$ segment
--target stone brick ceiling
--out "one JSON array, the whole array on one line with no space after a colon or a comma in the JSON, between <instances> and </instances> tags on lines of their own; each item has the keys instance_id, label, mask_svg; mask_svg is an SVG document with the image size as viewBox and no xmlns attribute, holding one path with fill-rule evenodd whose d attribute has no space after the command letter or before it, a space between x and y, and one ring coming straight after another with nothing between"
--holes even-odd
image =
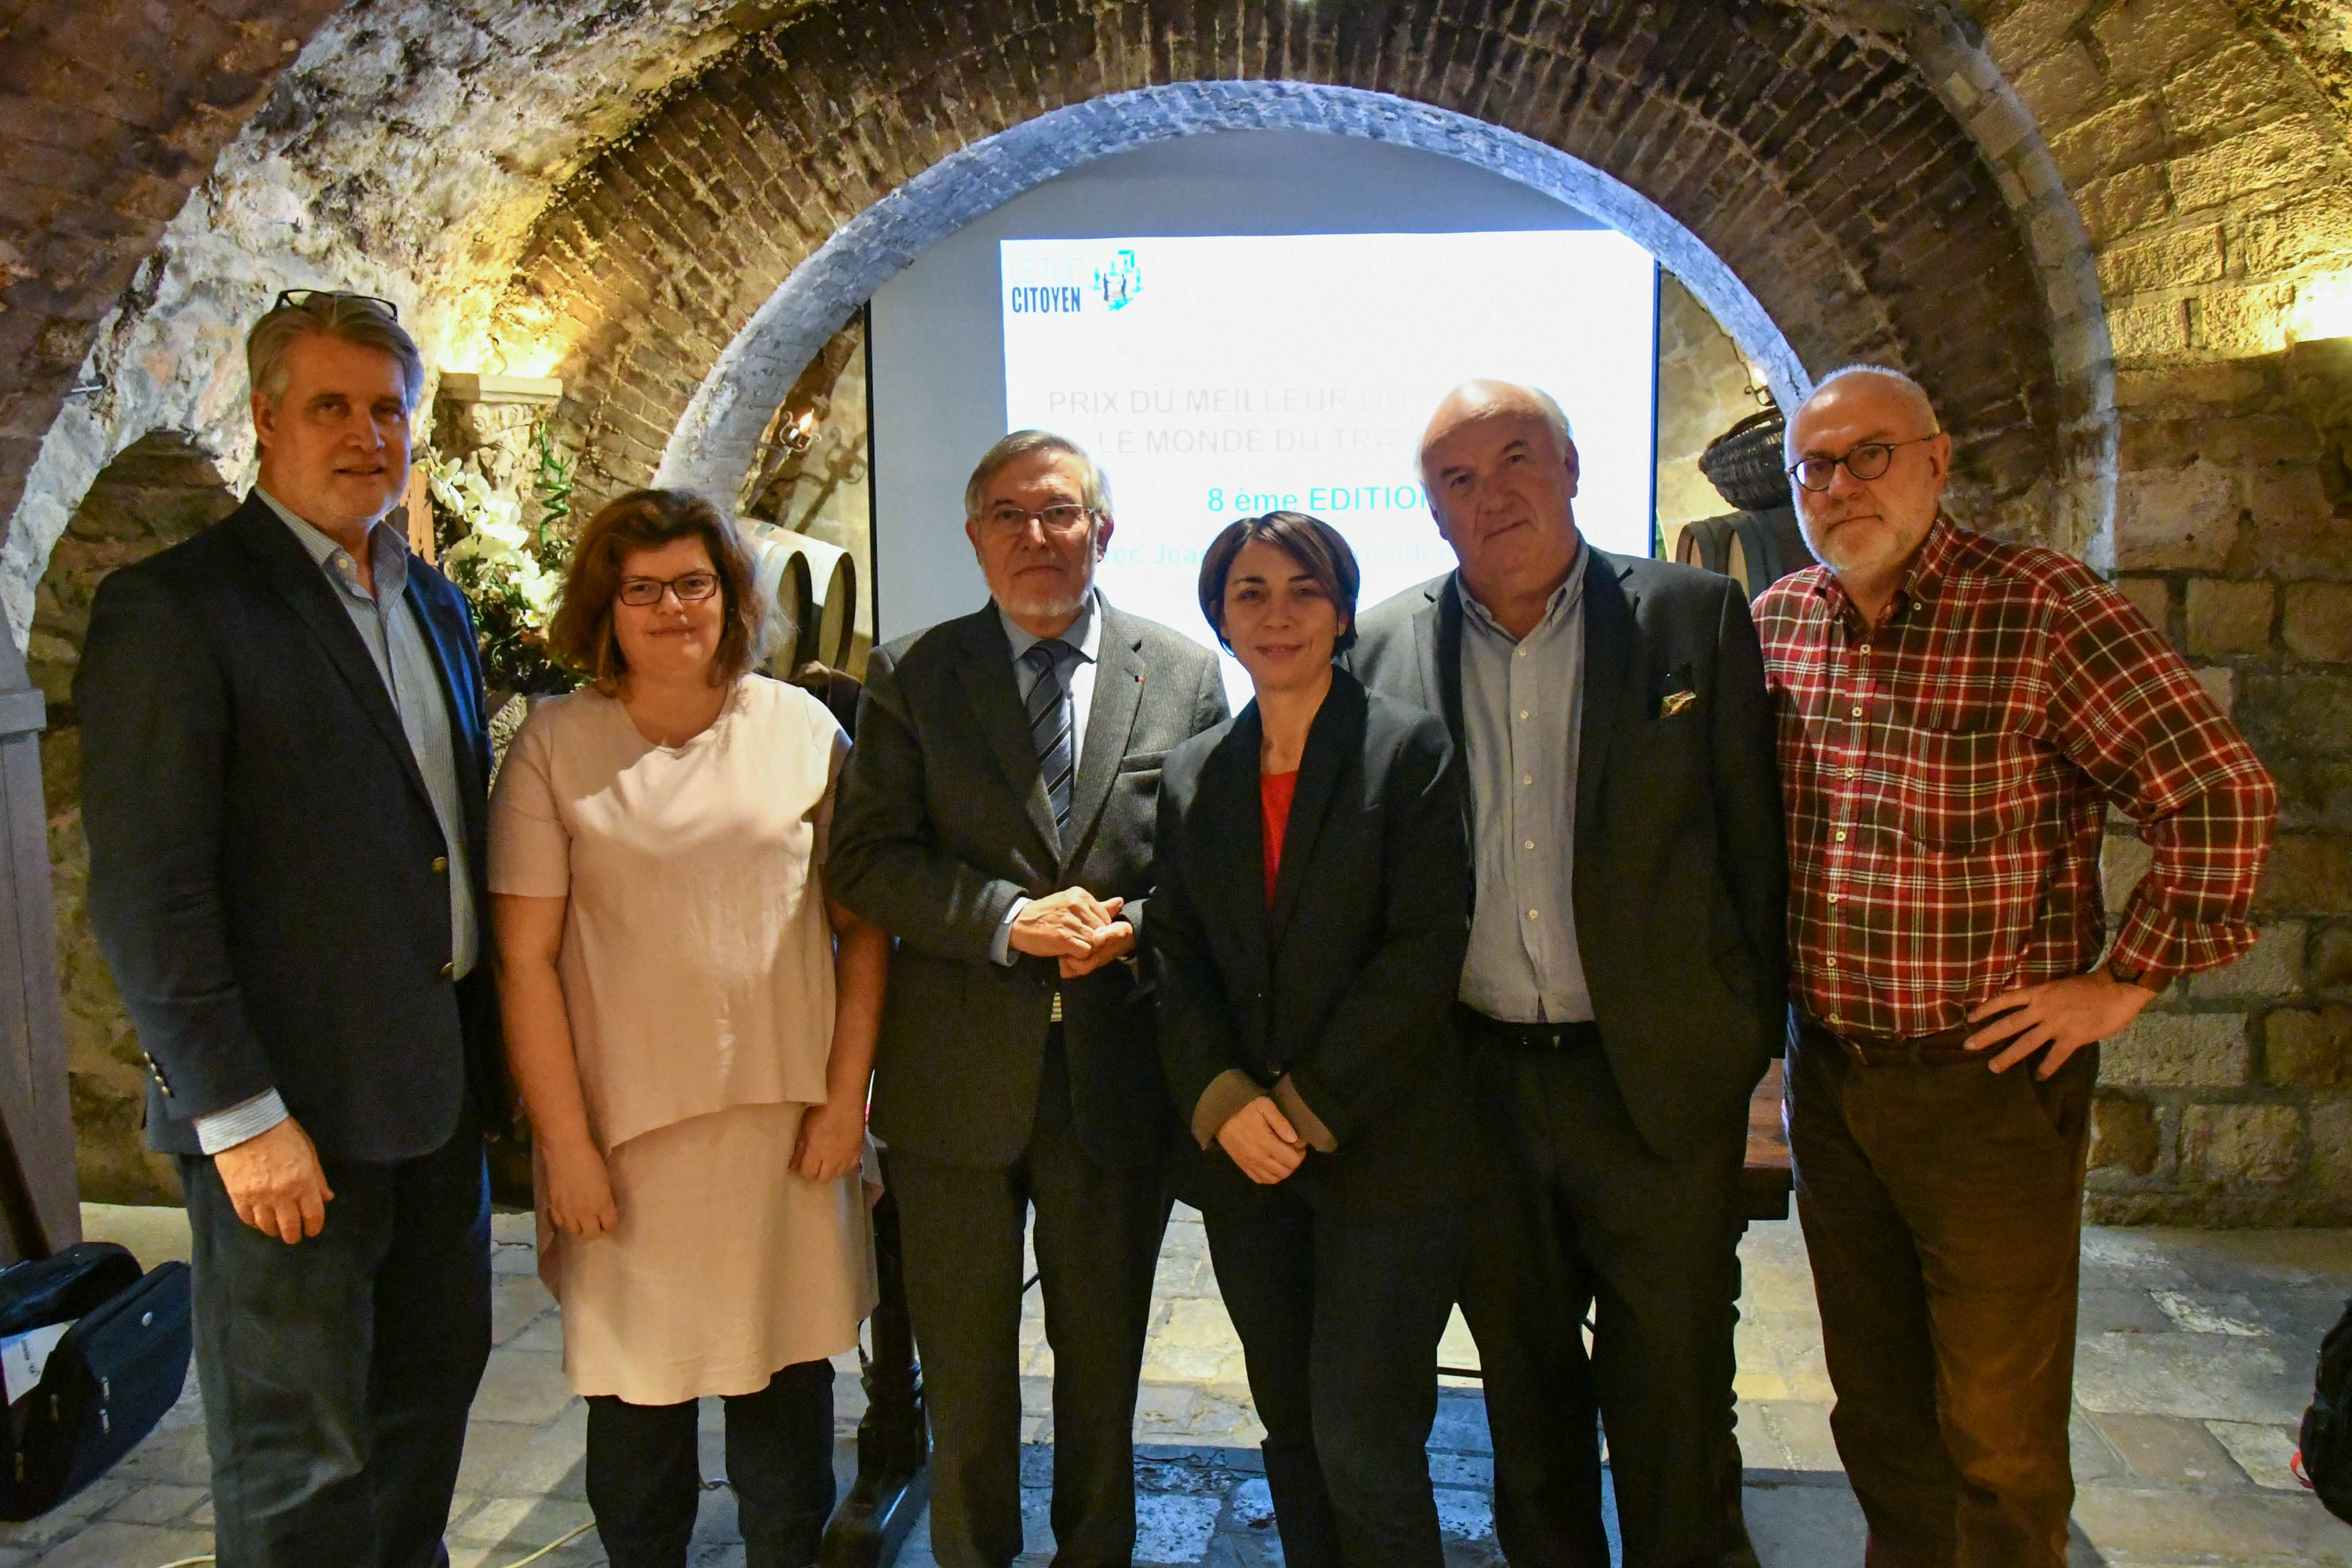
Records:
<instances>
[{"instance_id":1,"label":"stone brick ceiling","mask_svg":"<svg viewBox=\"0 0 2352 1568\"><path fill-rule=\"evenodd\" d=\"M2003 198L1967 134L1893 47L1778 4L1611 0L1577 8L1504 4L1461 15L1429 2L1321 9L1282 4L1170 5L1076 0L946 7L907 1L819 10L728 55L566 187L524 252L509 312L520 336L545 332L579 397L567 405L593 484L642 482L696 384L743 321L815 245L880 197L957 150L1066 105L1166 81L1271 78L1378 89L1506 126L1608 172L1682 220L1746 281L1813 372L1857 357L1887 357L1916 367L1954 410L1970 477L1994 491L2020 491L2048 466L2054 397L2037 283Z\"/></svg>"}]
</instances>

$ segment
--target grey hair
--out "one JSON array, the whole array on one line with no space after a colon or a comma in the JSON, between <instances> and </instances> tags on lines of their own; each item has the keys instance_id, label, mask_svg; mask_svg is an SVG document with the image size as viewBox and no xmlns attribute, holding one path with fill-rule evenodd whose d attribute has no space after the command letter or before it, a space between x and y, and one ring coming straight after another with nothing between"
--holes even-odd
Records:
<instances>
[{"instance_id":1,"label":"grey hair","mask_svg":"<svg viewBox=\"0 0 2352 1568\"><path fill-rule=\"evenodd\" d=\"M285 357L294 343L309 336L322 335L387 354L398 363L406 409L412 415L421 400L425 380L425 362L414 340L381 302L357 295L314 289L299 300L276 305L255 323L247 336L246 350L251 391L274 408L283 396L290 374Z\"/></svg>"},{"instance_id":2,"label":"grey hair","mask_svg":"<svg viewBox=\"0 0 2352 1568\"><path fill-rule=\"evenodd\" d=\"M1798 406L1800 411L1841 380L1855 377L1870 377L1890 384L1927 422L1927 434L1940 433L1942 426L1932 402L1923 385L1909 374L1893 367L1869 363L1853 363L1835 368L1819 380ZM1790 420L1784 434L1784 452L1794 457L1793 439L1794 419Z\"/></svg>"},{"instance_id":3,"label":"grey hair","mask_svg":"<svg viewBox=\"0 0 2352 1568\"><path fill-rule=\"evenodd\" d=\"M1019 458L1039 452L1065 455L1076 458L1082 468L1081 482L1082 498L1087 509L1099 514L1108 514L1113 507L1108 477L1087 451L1074 441L1053 432L1033 428L1011 432L990 447L980 459L968 480L965 495L967 519L977 519L990 482L1003 468Z\"/></svg>"}]
</instances>

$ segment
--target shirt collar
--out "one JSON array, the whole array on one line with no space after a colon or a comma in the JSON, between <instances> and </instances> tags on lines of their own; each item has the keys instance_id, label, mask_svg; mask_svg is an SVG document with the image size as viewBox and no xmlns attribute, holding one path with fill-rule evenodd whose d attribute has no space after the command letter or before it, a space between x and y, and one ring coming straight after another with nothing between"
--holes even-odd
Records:
<instances>
[{"instance_id":1,"label":"shirt collar","mask_svg":"<svg viewBox=\"0 0 2352 1568\"><path fill-rule=\"evenodd\" d=\"M1589 549L1580 539L1565 579L1548 599L1546 612L1536 630L1548 630L1557 626L1580 601ZM1465 582L1461 582L1457 569L1457 583L1465 616L1485 630L1507 640L1516 642L1486 608L1469 590Z\"/></svg>"},{"instance_id":2,"label":"shirt collar","mask_svg":"<svg viewBox=\"0 0 2352 1568\"><path fill-rule=\"evenodd\" d=\"M1082 603L1076 620L1059 635L1059 640L1075 649L1086 663L1097 662L1102 617L1097 614L1097 594L1091 589ZM1013 659L1017 663L1041 639L1020 627L1000 605L995 607L1010 644Z\"/></svg>"},{"instance_id":3,"label":"shirt collar","mask_svg":"<svg viewBox=\"0 0 2352 1568\"><path fill-rule=\"evenodd\" d=\"M1930 603L1951 564L1963 537L1958 526L1940 509L1910 563L1889 607L1893 611L1907 605ZM1832 617L1843 616L1852 608L1851 601L1832 570L1823 570L1814 590Z\"/></svg>"},{"instance_id":4,"label":"shirt collar","mask_svg":"<svg viewBox=\"0 0 2352 1568\"><path fill-rule=\"evenodd\" d=\"M295 513L270 493L257 486L253 490L289 529L317 565L350 593L364 599L372 596L360 586L354 563L337 542ZM409 549L404 536L385 519L372 525L368 536L372 569L378 592L373 597L387 600L399 597L404 591L408 569Z\"/></svg>"}]
</instances>

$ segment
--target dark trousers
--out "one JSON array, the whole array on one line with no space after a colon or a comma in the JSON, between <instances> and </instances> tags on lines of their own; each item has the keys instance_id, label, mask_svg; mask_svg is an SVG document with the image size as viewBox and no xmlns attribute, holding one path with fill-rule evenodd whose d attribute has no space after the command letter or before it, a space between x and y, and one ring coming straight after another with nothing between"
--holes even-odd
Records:
<instances>
[{"instance_id":1,"label":"dark trousers","mask_svg":"<svg viewBox=\"0 0 2352 1568\"><path fill-rule=\"evenodd\" d=\"M1868 1523L1868 1568L2063 1568L2073 1492L2068 1436L2079 1274L2080 1216L2096 1047L2079 1051L2047 1082L2033 1079L2038 1058L1995 1076L1982 1061L1863 1066L1832 1038L1809 1026L1790 1050L1788 1105L1797 1203L1817 1288L1828 1372L1837 1395L1832 1433Z\"/></svg>"},{"instance_id":2,"label":"dark trousers","mask_svg":"<svg viewBox=\"0 0 2352 1568\"><path fill-rule=\"evenodd\" d=\"M833 1366L824 1360L782 1367L762 1391L724 1398L726 1474L736 1499L748 1568L804 1568L816 1561L836 1489L833 1459ZM697 1400L661 1405L633 1405L613 1396L589 1397L585 1467L586 1492L611 1568L685 1568L701 1490Z\"/></svg>"},{"instance_id":3,"label":"dark trousers","mask_svg":"<svg viewBox=\"0 0 2352 1568\"><path fill-rule=\"evenodd\" d=\"M959 1168L892 1152L887 1173L899 1204L907 1289L932 1432L932 1549L942 1568L1003 1568L1022 1550L1020 1321L1024 1287L1024 1221L1032 1206L1047 1340L1055 1355L1052 1522L1057 1568L1123 1568L1131 1562L1136 1527L1131 1433L1157 1258L1171 1202L1163 1163L1113 1168L1096 1163L1077 1144L1058 1028L1050 1049L1028 1148L1009 1168Z\"/></svg>"},{"instance_id":4,"label":"dark trousers","mask_svg":"<svg viewBox=\"0 0 2352 1568\"><path fill-rule=\"evenodd\" d=\"M1293 1192L1278 1189L1246 1204L1213 1205L1202 1213L1220 1293L1242 1341L1254 1405L1267 1433L1262 1452L1286 1563L1295 1568L1436 1568L1444 1561L1425 1449L1437 1406L1436 1353L1458 1283L1466 1247L1458 1210L1360 1218L1318 1210Z\"/></svg>"},{"instance_id":5,"label":"dark trousers","mask_svg":"<svg viewBox=\"0 0 2352 1568\"><path fill-rule=\"evenodd\" d=\"M332 1197L320 1235L289 1245L239 1221L209 1157L181 1159L193 1243L195 1361L205 1405L213 1479L215 1549L221 1568L437 1568L472 1400L489 1352L489 1203L480 1134L470 1115L443 1150L395 1163L324 1163Z\"/></svg>"},{"instance_id":6,"label":"dark trousers","mask_svg":"<svg viewBox=\"0 0 2352 1568\"><path fill-rule=\"evenodd\" d=\"M1722 1131L1663 1159L1640 1137L1597 1041L1549 1050L1508 1041L1464 1020L1486 1158L1480 1161L1461 1305L1480 1352L1495 1459L1497 1542L1515 1568L1609 1568L1596 1414L1606 1428L1625 1568L1711 1568L1726 1548L1726 1418L1733 1381L1732 1312L1737 1288L1738 1183L1746 1144L1745 1106L1727 1111ZM1580 1326L1591 1312L1594 1342L1588 1354Z\"/></svg>"}]
</instances>

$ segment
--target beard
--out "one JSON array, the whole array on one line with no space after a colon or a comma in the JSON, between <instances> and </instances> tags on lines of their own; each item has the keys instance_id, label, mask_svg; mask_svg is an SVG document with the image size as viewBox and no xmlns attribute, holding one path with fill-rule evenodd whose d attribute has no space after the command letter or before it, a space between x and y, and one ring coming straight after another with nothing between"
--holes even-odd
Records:
<instances>
[{"instance_id":1,"label":"beard","mask_svg":"<svg viewBox=\"0 0 2352 1568\"><path fill-rule=\"evenodd\" d=\"M1881 573L1899 564L1918 543L1918 538L1910 538L1881 515L1858 527L1847 527L1845 517L1818 520L1801 510L1798 516L1804 541L1816 558L1840 574Z\"/></svg>"}]
</instances>

